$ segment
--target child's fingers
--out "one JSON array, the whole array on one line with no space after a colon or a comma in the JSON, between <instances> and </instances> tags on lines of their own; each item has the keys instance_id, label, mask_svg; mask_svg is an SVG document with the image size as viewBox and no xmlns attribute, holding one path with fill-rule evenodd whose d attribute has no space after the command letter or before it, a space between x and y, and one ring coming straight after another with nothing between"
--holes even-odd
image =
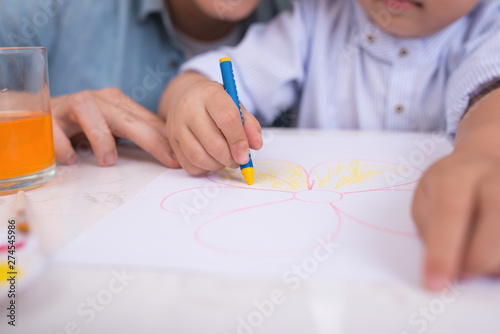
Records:
<instances>
[{"instance_id":1,"label":"child's fingers","mask_svg":"<svg viewBox=\"0 0 500 334\"><path fill-rule=\"evenodd\" d=\"M213 120L208 116L201 115L198 117L193 118L189 126L190 131L195 135L199 142L210 156L224 166L231 168L237 168L238 164L234 160L232 156L227 142L224 136Z\"/></svg>"},{"instance_id":2,"label":"child's fingers","mask_svg":"<svg viewBox=\"0 0 500 334\"><path fill-rule=\"evenodd\" d=\"M249 144L244 130L239 111L237 107L229 95L221 88L214 94L213 98L208 100L206 107L207 111L210 115L226 139L233 159L240 165L247 163L249 159Z\"/></svg>"},{"instance_id":3,"label":"child's fingers","mask_svg":"<svg viewBox=\"0 0 500 334\"><path fill-rule=\"evenodd\" d=\"M203 169L197 167L193 165L185 155L180 146L179 142L175 140L171 140L170 143L175 155L176 160L178 161L182 168L192 175L200 175L206 173L207 171Z\"/></svg>"},{"instance_id":4,"label":"child's fingers","mask_svg":"<svg viewBox=\"0 0 500 334\"><path fill-rule=\"evenodd\" d=\"M213 170L219 170L225 167L212 157L205 149L196 137L188 127L179 135L178 141L182 152L187 159L189 164L186 164L186 167L182 166L190 173L196 175L202 174L208 171Z\"/></svg>"},{"instance_id":5,"label":"child's fingers","mask_svg":"<svg viewBox=\"0 0 500 334\"><path fill-rule=\"evenodd\" d=\"M440 290L444 288L446 281L452 280L457 275L463 254L463 250L466 240L466 236L469 214L465 212L454 203L464 203L455 196L451 196L446 199L438 199L435 203L431 203L428 213L426 221L419 224L423 226L424 233L423 236L426 248L424 278L426 286L433 290Z\"/></svg>"},{"instance_id":6,"label":"child's fingers","mask_svg":"<svg viewBox=\"0 0 500 334\"><path fill-rule=\"evenodd\" d=\"M485 274L488 275L496 275L500 274L500 249L499 245L500 231L500 177L489 179L481 185L480 194L479 213L477 223L474 229L469 248L467 254L464 268L466 276L472 276Z\"/></svg>"},{"instance_id":7,"label":"child's fingers","mask_svg":"<svg viewBox=\"0 0 500 334\"><path fill-rule=\"evenodd\" d=\"M473 182L459 177L454 173L448 173L429 171L432 175L426 175L419 186L415 195L414 206L414 218L422 234L426 248L424 280L427 287L432 290L440 290L444 288L446 282L454 279L457 275L461 265L467 240L467 234L472 213L473 199Z\"/></svg>"},{"instance_id":8,"label":"child's fingers","mask_svg":"<svg viewBox=\"0 0 500 334\"><path fill-rule=\"evenodd\" d=\"M257 150L261 149L263 145L261 126L257 119L243 107L242 110L243 117L245 121L244 126L245 133L247 137L249 144L250 148Z\"/></svg>"}]
</instances>

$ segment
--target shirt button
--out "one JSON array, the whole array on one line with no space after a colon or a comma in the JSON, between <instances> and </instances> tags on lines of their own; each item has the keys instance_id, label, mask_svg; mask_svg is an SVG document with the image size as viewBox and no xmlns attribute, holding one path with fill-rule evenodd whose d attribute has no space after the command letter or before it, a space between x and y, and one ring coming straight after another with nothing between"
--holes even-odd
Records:
<instances>
[{"instance_id":1,"label":"shirt button","mask_svg":"<svg viewBox=\"0 0 500 334\"><path fill-rule=\"evenodd\" d=\"M171 60L170 62L170 66L171 68L176 69L179 65L178 61L174 59L175 60Z\"/></svg>"},{"instance_id":2,"label":"shirt button","mask_svg":"<svg viewBox=\"0 0 500 334\"><path fill-rule=\"evenodd\" d=\"M373 44L371 43L375 42L375 35L372 33L369 34L368 33L366 37L368 42L368 43Z\"/></svg>"},{"instance_id":3,"label":"shirt button","mask_svg":"<svg viewBox=\"0 0 500 334\"><path fill-rule=\"evenodd\" d=\"M404 111L404 106L402 104L398 104L395 108L395 112L398 114L402 114Z\"/></svg>"},{"instance_id":4,"label":"shirt button","mask_svg":"<svg viewBox=\"0 0 500 334\"><path fill-rule=\"evenodd\" d=\"M406 48L402 48L401 50L400 48L399 55L401 57L406 57L409 53L408 49Z\"/></svg>"}]
</instances>

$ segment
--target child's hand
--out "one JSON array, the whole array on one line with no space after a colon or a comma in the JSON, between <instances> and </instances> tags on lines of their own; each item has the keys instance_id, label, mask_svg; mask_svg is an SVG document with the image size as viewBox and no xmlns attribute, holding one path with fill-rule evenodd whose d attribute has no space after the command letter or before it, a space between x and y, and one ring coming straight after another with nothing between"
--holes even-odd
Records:
<instances>
[{"instance_id":1,"label":"child's hand","mask_svg":"<svg viewBox=\"0 0 500 334\"><path fill-rule=\"evenodd\" d=\"M172 81L164 94L160 107L166 118L168 138L175 153L177 159L183 168L192 174L201 174L211 170L218 170L225 167L237 168L239 164L246 164L249 159L249 148L260 149L262 145L261 127L257 120L243 108L242 112L245 122L244 127L241 121L239 110L231 98L225 91L221 84L210 81L200 74L194 73L184 73Z\"/></svg>"},{"instance_id":2,"label":"child's hand","mask_svg":"<svg viewBox=\"0 0 500 334\"><path fill-rule=\"evenodd\" d=\"M500 158L491 154L457 151L436 163L426 172L417 189L413 205L413 216L426 246L425 271L425 285L432 290L443 290L446 281L451 281L457 277L469 277L479 275L492 275L496 276L500 274Z\"/></svg>"}]
</instances>

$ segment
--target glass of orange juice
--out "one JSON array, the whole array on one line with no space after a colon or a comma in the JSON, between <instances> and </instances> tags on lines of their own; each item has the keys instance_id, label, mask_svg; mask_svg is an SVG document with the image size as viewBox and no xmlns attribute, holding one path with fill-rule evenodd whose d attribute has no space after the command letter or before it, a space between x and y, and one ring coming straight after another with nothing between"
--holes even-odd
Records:
<instances>
[{"instance_id":1,"label":"glass of orange juice","mask_svg":"<svg viewBox=\"0 0 500 334\"><path fill-rule=\"evenodd\" d=\"M52 181L55 176L55 161L50 106L50 98L46 49L39 47L31 48L0 48L0 196L22 190L27 190L42 186Z\"/></svg>"}]
</instances>

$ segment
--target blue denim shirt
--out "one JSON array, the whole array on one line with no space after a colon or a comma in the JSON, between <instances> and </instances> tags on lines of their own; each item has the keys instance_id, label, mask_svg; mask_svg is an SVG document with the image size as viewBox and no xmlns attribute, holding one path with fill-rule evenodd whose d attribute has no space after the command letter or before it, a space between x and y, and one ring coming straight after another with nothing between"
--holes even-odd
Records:
<instances>
[{"instance_id":1,"label":"blue denim shirt","mask_svg":"<svg viewBox=\"0 0 500 334\"><path fill-rule=\"evenodd\" d=\"M174 76L185 59L177 43L174 30L168 12L164 0L27 0L1 0L0 5L0 47L45 46L48 51L51 96L56 96L88 89L100 89L108 87L117 87L149 110L156 111L159 98L163 89L170 79ZM246 28L252 21L267 21L280 10L288 5L289 0L263 0L258 9L245 23Z\"/></svg>"}]
</instances>

